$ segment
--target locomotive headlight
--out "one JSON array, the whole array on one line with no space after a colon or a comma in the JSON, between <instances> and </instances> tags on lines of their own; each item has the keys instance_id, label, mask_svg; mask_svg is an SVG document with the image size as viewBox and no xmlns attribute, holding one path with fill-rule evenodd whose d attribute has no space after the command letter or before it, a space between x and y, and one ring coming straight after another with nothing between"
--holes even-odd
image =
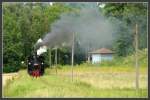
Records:
<instances>
[{"instance_id":1,"label":"locomotive headlight","mask_svg":"<svg viewBox=\"0 0 150 100\"><path fill-rule=\"evenodd\" d=\"M44 64L42 61L42 66Z\"/></svg>"},{"instance_id":2,"label":"locomotive headlight","mask_svg":"<svg viewBox=\"0 0 150 100\"><path fill-rule=\"evenodd\" d=\"M30 61L28 64L31 65Z\"/></svg>"}]
</instances>

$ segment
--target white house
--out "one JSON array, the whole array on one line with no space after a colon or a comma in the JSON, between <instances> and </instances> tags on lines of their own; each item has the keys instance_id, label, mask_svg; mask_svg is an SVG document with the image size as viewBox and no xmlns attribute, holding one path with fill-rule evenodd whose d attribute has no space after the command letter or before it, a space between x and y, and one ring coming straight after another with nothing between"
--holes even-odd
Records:
<instances>
[{"instance_id":1,"label":"white house","mask_svg":"<svg viewBox=\"0 0 150 100\"><path fill-rule=\"evenodd\" d=\"M101 61L108 60L112 60L113 58L113 51L110 50L105 48L102 48L91 52L89 52L89 55L88 60L92 62L93 63L100 63Z\"/></svg>"}]
</instances>

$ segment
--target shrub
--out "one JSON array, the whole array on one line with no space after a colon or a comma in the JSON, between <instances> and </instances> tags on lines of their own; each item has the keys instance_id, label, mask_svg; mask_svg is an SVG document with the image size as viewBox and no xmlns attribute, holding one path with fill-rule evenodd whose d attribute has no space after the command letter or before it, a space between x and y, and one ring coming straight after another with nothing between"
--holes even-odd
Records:
<instances>
[{"instance_id":1,"label":"shrub","mask_svg":"<svg viewBox=\"0 0 150 100\"><path fill-rule=\"evenodd\" d=\"M100 64L100 66L133 66L135 62L135 55L133 54L131 55L130 55L126 57L114 57L114 59L110 61L102 61ZM148 56L147 52L148 54L147 49L148 48L141 50L138 51L138 57L139 61L138 59L140 66L148 66Z\"/></svg>"},{"instance_id":2,"label":"shrub","mask_svg":"<svg viewBox=\"0 0 150 100\"><path fill-rule=\"evenodd\" d=\"M7 65L3 67L3 72L6 73L15 72L19 71L19 67L14 66L16 67L12 66L7 66Z\"/></svg>"}]
</instances>

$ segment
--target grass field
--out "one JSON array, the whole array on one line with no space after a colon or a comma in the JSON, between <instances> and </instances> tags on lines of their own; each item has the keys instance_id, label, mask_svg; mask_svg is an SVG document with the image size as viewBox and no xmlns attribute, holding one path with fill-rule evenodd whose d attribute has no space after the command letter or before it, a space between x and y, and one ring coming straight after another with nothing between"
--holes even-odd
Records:
<instances>
[{"instance_id":1,"label":"grass field","mask_svg":"<svg viewBox=\"0 0 150 100\"><path fill-rule=\"evenodd\" d=\"M57 70L57 75L55 69L46 69L45 74L45 75L39 78L35 78L31 77L27 74L26 70L23 70L19 71L19 76L11 81L4 87L3 88L3 93L4 97L98 97L103 98L116 97L120 97L124 98L129 97L147 97L148 95L148 90L147 86L148 80L147 67L141 67L140 70L140 87L139 91L135 91L135 71L134 67L120 67L122 66L116 67L103 67L93 66L89 67L85 66L76 66L73 68L74 72L73 80L72 82L71 73L71 67L69 66L65 66L65 67L58 69Z\"/></svg>"}]
</instances>

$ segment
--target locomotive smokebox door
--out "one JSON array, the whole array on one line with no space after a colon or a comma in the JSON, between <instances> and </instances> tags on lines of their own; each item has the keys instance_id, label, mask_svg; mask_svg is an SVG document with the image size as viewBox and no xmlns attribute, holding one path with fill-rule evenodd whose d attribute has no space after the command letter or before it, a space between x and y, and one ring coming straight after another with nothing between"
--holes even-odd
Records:
<instances>
[{"instance_id":1,"label":"locomotive smokebox door","mask_svg":"<svg viewBox=\"0 0 150 100\"><path fill-rule=\"evenodd\" d=\"M28 64L28 69L27 70L29 75L33 76L34 77L42 76L44 73L45 68L43 67L45 67L44 64L44 57L40 55L38 55L35 53L33 54L28 57L28 62L27 60Z\"/></svg>"}]
</instances>

